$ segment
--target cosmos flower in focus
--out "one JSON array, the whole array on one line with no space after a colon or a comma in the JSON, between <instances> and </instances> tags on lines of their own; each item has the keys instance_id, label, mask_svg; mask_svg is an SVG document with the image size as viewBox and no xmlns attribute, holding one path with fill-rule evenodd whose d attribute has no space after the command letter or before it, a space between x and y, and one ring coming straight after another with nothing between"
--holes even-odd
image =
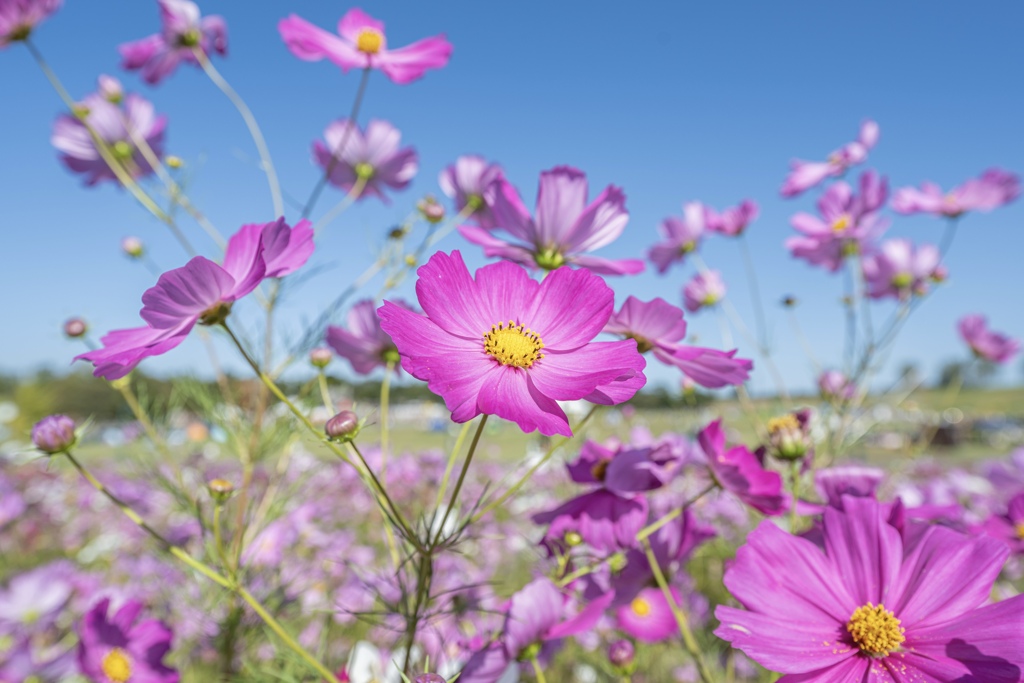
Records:
<instances>
[{"instance_id":1,"label":"cosmos flower in focus","mask_svg":"<svg viewBox=\"0 0 1024 683\"><path fill-rule=\"evenodd\" d=\"M358 8L352 8L339 22L337 35L324 30L293 14L279 22L278 29L289 50L296 56L307 61L318 61L326 58L346 72L350 69L379 69L395 83L406 84L421 78L427 70L446 66L453 48L443 35L426 38L401 48L389 49L384 30L384 23L371 17Z\"/></svg>"},{"instance_id":2,"label":"cosmos flower in focus","mask_svg":"<svg viewBox=\"0 0 1024 683\"><path fill-rule=\"evenodd\" d=\"M118 48L122 58L122 68L131 71L139 70L146 83L155 85L173 73L180 63L200 64L193 50L197 48L208 56L213 52L223 55L227 54L227 33L226 24L221 16L201 16L198 6L189 0L158 0L162 27L161 32L136 41L123 44Z\"/></svg>"}]
</instances>

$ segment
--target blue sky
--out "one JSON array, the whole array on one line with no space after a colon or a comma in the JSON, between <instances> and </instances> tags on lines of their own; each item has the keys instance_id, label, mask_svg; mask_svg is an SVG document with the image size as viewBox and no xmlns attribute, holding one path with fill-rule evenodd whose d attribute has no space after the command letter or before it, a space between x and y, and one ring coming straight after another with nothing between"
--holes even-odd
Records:
<instances>
[{"instance_id":1,"label":"blue sky","mask_svg":"<svg viewBox=\"0 0 1024 683\"><path fill-rule=\"evenodd\" d=\"M784 293L798 296L800 324L822 363L833 365L841 360L843 280L791 259L782 247L793 212L812 209L815 192L787 202L777 195L791 157L820 158L854 136L862 118L878 120L883 136L868 162L898 187L929 179L949 187L993 165L1024 172L1024 93L1016 79L1024 60L1018 29L1024 20L1024 4L997 1L968 11L962 3L660 3L550 2L485 3L449 0L443 3L367 1L362 8L387 22L388 42L396 46L443 31L455 46L450 65L409 86L396 86L378 73L371 78L361 119L388 118L420 153L420 171L413 185L387 206L371 199L350 210L327 231L313 259L321 274L293 290L279 328L290 338L366 266L372 245L425 193L437 193L436 174L460 154L474 152L499 161L532 206L539 171L567 163L586 171L594 194L610 182L625 188L631 221L623 237L601 255L639 256L656 239L656 224L694 198L722 208L750 196L763 208L748 236L758 267L777 362L792 387L807 386L814 373L776 302ZM3 189L0 371L21 372L44 366L63 368L79 348L59 335L63 319L82 314L97 332L136 325L141 293L155 280L148 270L120 256L118 243L126 234L142 237L156 262L165 269L183 264L186 256L160 225L116 188L87 189L61 167L48 137L61 105L24 49L16 45L1 52L0 185ZM157 3L119 0L97 4L73 0L35 33L36 43L76 98L93 90L97 74L111 72L169 116L168 147L197 171L191 198L225 234L244 223L271 220L271 207L252 143L235 110L198 70L185 67L156 89L118 70L117 44L158 31ZM248 102L260 121L286 192L304 198L318 177L308 149L329 121L347 114L359 79L326 62L307 63L291 57L276 32L276 22L291 11L330 29L349 5L308 1L250 3L207 0L200 7L227 18L231 53L217 66ZM914 316L891 354L891 368L911 360L929 372L963 353L953 325L966 312L985 312L995 327L1024 338L1019 292L1024 288L1024 202L965 219L947 261L952 277ZM724 272L734 304L750 323L754 318L737 245L719 238L706 243L705 261ZM680 289L692 269L613 280L620 301L630 294L680 303ZM203 346L192 339L172 354L146 363L147 372L207 372ZM936 219L896 217L890 235L937 243L943 226ZM703 344L721 345L720 325L712 313L691 318L691 330ZM441 246L462 249L473 266L483 264L477 248L452 236ZM196 225L181 223L210 256L217 254ZM325 212L341 195L329 188L318 209ZM756 372L755 390L771 386L765 372ZM1004 372L1004 379L1020 380L1020 362ZM654 380L675 381L671 371L657 370ZM880 304L874 318L882 320L891 309ZM740 341L741 356L757 353Z\"/></svg>"}]
</instances>

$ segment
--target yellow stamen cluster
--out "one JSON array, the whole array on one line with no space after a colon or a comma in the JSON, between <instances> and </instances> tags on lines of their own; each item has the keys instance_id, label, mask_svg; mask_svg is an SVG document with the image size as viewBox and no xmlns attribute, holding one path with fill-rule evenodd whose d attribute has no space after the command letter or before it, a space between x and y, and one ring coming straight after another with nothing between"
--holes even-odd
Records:
<instances>
[{"instance_id":1,"label":"yellow stamen cluster","mask_svg":"<svg viewBox=\"0 0 1024 683\"><path fill-rule=\"evenodd\" d=\"M847 630L852 636L855 643L863 653L877 657L885 656L898 649L906 639L904 635L905 629L900 626L901 622L895 615L881 604L877 606L870 602L854 611L847 625Z\"/></svg>"},{"instance_id":2,"label":"yellow stamen cluster","mask_svg":"<svg viewBox=\"0 0 1024 683\"><path fill-rule=\"evenodd\" d=\"M800 431L800 425L796 415L790 413L781 416L769 419L767 423L767 427L769 434L773 435L786 431Z\"/></svg>"},{"instance_id":3,"label":"yellow stamen cluster","mask_svg":"<svg viewBox=\"0 0 1024 683\"><path fill-rule=\"evenodd\" d=\"M484 335L484 351L504 365L509 365L522 368L529 368L539 359L545 356L539 351L545 347L540 336L529 329L510 320L507 324L501 323L492 326L490 331Z\"/></svg>"},{"instance_id":4,"label":"yellow stamen cluster","mask_svg":"<svg viewBox=\"0 0 1024 683\"><path fill-rule=\"evenodd\" d=\"M356 44L357 49L362 52L368 54L375 54L379 52L383 44L383 35L378 31L366 28L360 31L357 37Z\"/></svg>"},{"instance_id":5,"label":"yellow stamen cluster","mask_svg":"<svg viewBox=\"0 0 1024 683\"><path fill-rule=\"evenodd\" d=\"M1018 539L1024 540L1024 522L1020 522L1016 524L1015 529Z\"/></svg>"},{"instance_id":6,"label":"yellow stamen cluster","mask_svg":"<svg viewBox=\"0 0 1024 683\"><path fill-rule=\"evenodd\" d=\"M834 232L842 232L851 226L851 217L847 214L842 214L832 223L831 227Z\"/></svg>"},{"instance_id":7,"label":"yellow stamen cluster","mask_svg":"<svg viewBox=\"0 0 1024 683\"><path fill-rule=\"evenodd\" d=\"M129 683L132 672L131 661L128 655L121 648L114 648L103 657L101 664L101 669L108 680L112 683Z\"/></svg>"},{"instance_id":8,"label":"yellow stamen cluster","mask_svg":"<svg viewBox=\"0 0 1024 683\"><path fill-rule=\"evenodd\" d=\"M649 601L641 597L636 597L631 603L630 607L634 614L640 617L645 617L649 615L651 611L651 605Z\"/></svg>"}]
</instances>

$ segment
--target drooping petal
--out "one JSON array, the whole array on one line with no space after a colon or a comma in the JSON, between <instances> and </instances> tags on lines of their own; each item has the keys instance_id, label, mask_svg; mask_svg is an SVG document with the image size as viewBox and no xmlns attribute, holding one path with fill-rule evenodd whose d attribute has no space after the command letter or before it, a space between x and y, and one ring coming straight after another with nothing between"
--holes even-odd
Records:
<instances>
[{"instance_id":1,"label":"drooping petal","mask_svg":"<svg viewBox=\"0 0 1024 683\"><path fill-rule=\"evenodd\" d=\"M196 319L207 309L219 303L234 292L236 285L235 280L220 266L200 255L190 260L185 266L166 272L160 276L156 285L145 292L142 298L144 306L139 315L154 328L163 329L178 327L186 320Z\"/></svg>"},{"instance_id":2,"label":"drooping petal","mask_svg":"<svg viewBox=\"0 0 1024 683\"><path fill-rule=\"evenodd\" d=\"M568 436L572 435L566 416L556 402L537 388L532 380L533 375L522 369L510 366L501 366L495 363L495 369L489 372L479 391L478 406L481 412L499 417L514 422L526 433L538 431L547 436L557 435Z\"/></svg>"}]
</instances>

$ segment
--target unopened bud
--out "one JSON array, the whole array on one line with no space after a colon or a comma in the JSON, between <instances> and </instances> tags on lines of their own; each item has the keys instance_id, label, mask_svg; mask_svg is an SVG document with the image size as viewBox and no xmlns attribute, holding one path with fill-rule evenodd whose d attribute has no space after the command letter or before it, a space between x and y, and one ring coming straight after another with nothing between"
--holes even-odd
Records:
<instances>
[{"instance_id":1,"label":"unopened bud","mask_svg":"<svg viewBox=\"0 0 1024 683\"><path fill-rule=\"evenodd\" d=\"M98 90L100 95L106 100L114 104L118 104L123 100L124 92L121 82L116 78L102 73L98 78Z\"/></svg>"},{"instance_id":2,"label":"unopened bud","mask_svg":"<svg viewBox=\"0 0 1024 683\"><path fill-rule=\"evenodd\" d=\"M32 432L32 443L40 450L50 455L68 451L74 444L76 440L75 430L76 424L69 416L59 414L45 417L34 425Z\"/></svg>"},{"instance_id":3,"label":"unopened bud","mask_svg":"<svg viewBox=\"0 0 1024 683\"><path fill-rule=\"evenodd\" d=\"M75 317L67 320L63 326L63 331L66 337L71 338L78 338L82 337L87 333L88 329L87 323L81 318Z\"/></svg>"},{"instance_id":4,"label":"unopened bud","mask_svg":"<svg viewBox=\"0 0 1024 683\"><path fill-rule=\"evenodd\" d=\"M140 259L144 254L144 246L142 242L138 237L130 236L122 239L121 244L121 248L127 256L133 259Z\"/></svg>"},{"instance_id":5,"label":"unopened bud","mask_svg":"<svg viewBox=\"0 0 1024 683\"><path fill-rule=\"evenodd\" d=\"M415 266L417 262L415 255L411 254L406 255L404 260L406 264L411 267Z\"/></svg>"},{"instance_id":6,"label":"unopened bud","mask_svg":"<svg viewBox=\"0 0 1024 683\"><path fill-rule=\"evenodd\" d=\"M616 553L609 557L606 562L610 570L614 573L621 572L626 566L628 561L624 555L620 553Z\"/></svg>"},{"instance_id":7,"label":"unopened bud","mask_svg":"<svg viewBox=\"0 0 1024 683\"><path fill-rule=\"evenodd\" d=\"M788 308L792 308L796 306L798 302L797 298L791 295L787 295L782 298L780 303L783 307Z\"/></svg>"},{"instance_id":8,"label":"unopened bud","mask_svg":"<svg viewBox=\"0 0 1024 683\"><path fill-rule=\"evenodd\" d=\"M222 505L227 502L233 494L235 489L234 485L230 481L220 478L216 478L209 481L207 485L211 497L218 505Z\"/></svg>"},{"instance_id":9,"label":"unopened bud","mask_svg":"<svg viewBox=\"0 0 1024 683\"><path fill-rule=\"evenodd\" d=\"M567 531L564 536L564 541L568 547L573 547L581 545L583 543L583 539L581 535L574 531Z\"/></svg>"},{"instance_id":10,"label":"unopened bud","mask_svg":"<svg viewBox=\"0 0 1024 683\"><path fill-rule=\"evenodd\" d=\"M388 238L392 240L399 240L404 238L408 232L407 229L401 226L397 226L392 228L388 233Z\"/></svg>"},{"instance_id":11,"label":"unopened bud","mask_svg":"<svg viewBox=\"0 0 1024 683\"><path fill-rule=\"evenodd\" d=\"M181 169L184 165L184 161L179 157L174 155L170 155L165 158L165 163L169 168L174 169Z\"/></svg>"},{"instance_id":12,"label":"unopened bud","mask_svg":"<svg viewBox=\"0 0 1024 683\"><path fill-rule=\"evenodd\" d=\"M358 416L352 411L345 410L340 412L328 420L325 426L325 432L329 438L344 441L352 441L357 435L360 428L360 422Z\"/></svg>"},{"instance_id":13,"label":"unopened bud","mask_svg":"<svg viewBox=\"0 0 1024 683\"><path fill-rule=\"evenodd\" d=\"M627 669L634 663L635 655L635 647L629 640L623 639L619 639L610 644L608 650L608 658L610 663L619 670L623 670Z\"/></svg>"},{"instance_id":14,"label":"unopened bud","mask_svg":"<svg viewBox=\"0 0 1024 683\"><path fill-rule=\"evenodd\" d=\"M433 224L441 223L445 216L445 208L433 196L428 196L417 203L417 208L426 221Z\"/></svg>"},{"instance_id":15,"label":"unopened bud","mask_svg":"<svg viewBox=\"0 0 1024 683\"><path fill-rule=\"evenodd\" d=\"M309 360L312 365L317 368L324 368L329 365L333 358L333 355L331 350L325 347L318 347L310 351L309 356Z\"/></svg>"}]
</instances>

